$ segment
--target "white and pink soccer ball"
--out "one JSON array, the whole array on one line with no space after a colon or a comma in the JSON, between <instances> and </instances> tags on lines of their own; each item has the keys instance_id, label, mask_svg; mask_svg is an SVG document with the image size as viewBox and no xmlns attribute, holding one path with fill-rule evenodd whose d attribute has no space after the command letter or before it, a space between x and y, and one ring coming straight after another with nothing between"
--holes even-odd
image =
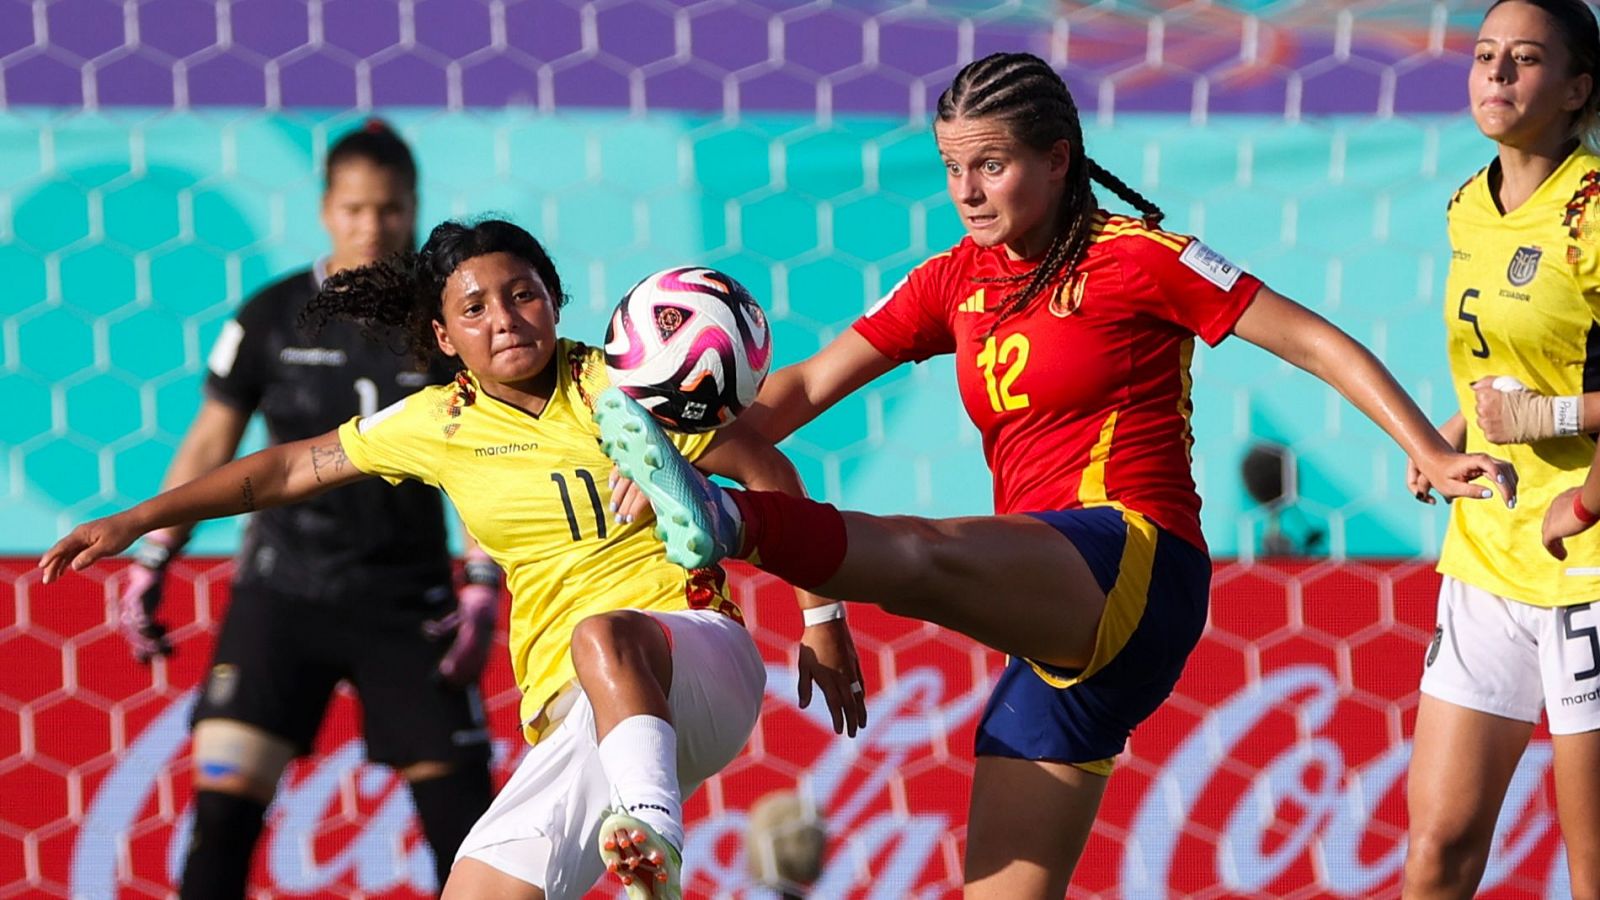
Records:
<instances>
[{"instance_id":1,"label":"white and pink soccer ball","mask_svg":"<svg viewBox=\"0 0 1600 900\"><path fill-rule=\"evenodd\" d=\"M729 423L753 402L772 364L771 338L765 313L745 288L727 274L706 267L675 267L649 275L624 294L608 325L604 348L610 382L645 407L669 429L689 433L708 431Z\"/></svg>"}]
</instances>

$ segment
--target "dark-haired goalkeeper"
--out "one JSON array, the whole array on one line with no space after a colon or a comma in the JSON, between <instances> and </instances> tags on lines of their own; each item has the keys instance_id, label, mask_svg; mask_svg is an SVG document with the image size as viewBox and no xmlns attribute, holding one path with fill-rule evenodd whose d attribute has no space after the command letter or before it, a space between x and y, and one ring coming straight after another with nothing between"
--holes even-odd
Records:
<instances>
[{"instance_id":1,"label":"dark-haired goalkeeper","mask_svg":"<svg viewBox=\"0 0 1600 900\"><path fill-rule=\"evenodd\" d=\"M484 555L468 556L466 585L454 592L442 500L438 491L417 483L394 491L370 482L253 515L236 562L230 604L193 716L194 826L181 880L181 897L243 897L267 806L290 759L309 751L337 683L348 681L360 696L367 756L405 777L442 885L458 845L492 798L486 723L477 684L490 647L499 592L499 571ZM310 269L292 273L258 292L224 328L208 360L205 399L164 480L169 487L199 478L233 459L251 415L260 412L275 446L320 434L359 414L369 414L431 382L449 379L445 370L418 371L412 362L344 324L309 336L295 322L327 277L413 246L416 168L406 144L382 123L373 123L337 141L328 156L322 216L333 252ZM142 662L171 648L156 617L167 563L188 538L188 525L155 531L141 544L122 591L121 627Z\"/></svg>"}]
</instances>

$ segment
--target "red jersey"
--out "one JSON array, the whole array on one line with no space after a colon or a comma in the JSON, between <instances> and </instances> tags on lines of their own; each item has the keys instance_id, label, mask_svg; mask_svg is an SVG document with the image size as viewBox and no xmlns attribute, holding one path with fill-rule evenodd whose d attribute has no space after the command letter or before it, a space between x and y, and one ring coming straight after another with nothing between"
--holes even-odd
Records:
<instances>
[{"instance_id":1,"label":"red jersey","mask_svg":"<svg viewBox=\"0 0 1600 900\"><path fill-rule=\"evenodd\" d=\"M1191 473L1190 366L1196 335L1213 346L1229 333L1262 284L1193 238L1148 228L1139 219L1099 213L1094 239L1070 284L1061 278L1024 312L1011 315L990 335L1003 295L1013 286L979 281L1029 272L1038 262L1010 260L1003 247L984 249L968 239L917 267L853 327L880 352L897 361L920 361L941 353L955 353L958 384L967 412L982 434L986 459L994 477L995 512L1004 514L1111 505L1141 513L1174 534L1204 549L1199 519L1200 502Z\"/></svg>"}]
</instances>

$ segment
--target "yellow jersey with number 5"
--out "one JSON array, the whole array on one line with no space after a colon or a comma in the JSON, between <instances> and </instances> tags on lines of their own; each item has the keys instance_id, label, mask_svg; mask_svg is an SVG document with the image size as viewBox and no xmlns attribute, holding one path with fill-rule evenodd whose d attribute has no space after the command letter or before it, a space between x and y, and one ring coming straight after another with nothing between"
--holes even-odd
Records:
<instances>
[{"instance_id":1,"label":"yellow jersey with number 5","mask_svg":"<svg viewBox=\"0 0 1600 900\"><path fill-rule=\"evenodd\" d=\"M1568 541L1569 559L1557 562L1540 545L1544 512L1556 494L1583 481L1596 445L1590 436L1582 435L1511 445L1490 445L1477 421L1473 383L1487 376L1512 375L1542 395L1567 396L1600 390L1600 208L1600 159L1579 146L1518 209L1502 214L1490 184L1498 162L1474 175L1448 204L1448 224L1452 253L1444 309L1449 360L1454 387L1467 427L1466 450L1485 452L1514 463L1520 480L1518 506L1510 511L1498 500L1455 501L1438 571L1504 597L1539 606L1566 606L1600 599L1600 577L1567 574L1568 567L1600 567L1600 528Z\"/></svg>"},{"instance_id":2,"label":"yellow jersey with number 5","mask_svg":"<svg viewBox=\"0 0 1600 900\"><path fill-rule=\"evenodd\" d=\"M666 561L661 544L650 535L653 519L621 525L609 509L611 463L599 446L598 427L592 422L592 399L607 386L602 352L561 338L556 351L557 383L545 408L536 416L487 395L473 377L463 372L454 384L426 388L375 414L347 422L338 430L342 447L355 468L395 483L409 478L442 488L454 503L468 532L505 572L512 600L508 634L514 674L522 694L521 713L529 740L537 740L543 709L575 677L568 650L572 631L587 616L618 609L671 611L706 606L742 618L722 589L719 571L688 572ZM673 441L690 460L701 455L712 435L672 435Z\"/></svg>"}]
</instances>

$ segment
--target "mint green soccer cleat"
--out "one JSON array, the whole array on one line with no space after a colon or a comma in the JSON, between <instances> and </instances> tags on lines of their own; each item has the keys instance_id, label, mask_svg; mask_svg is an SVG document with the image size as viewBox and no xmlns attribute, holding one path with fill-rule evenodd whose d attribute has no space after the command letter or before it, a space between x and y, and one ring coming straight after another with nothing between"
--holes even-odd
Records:
<instances>
[{"instance_id":1,"label":"mint green soccer cleat","mask_svg":"<svg viewBox=\"0 0 1600 900\"><path fill-rule=\"evenodd\" d=\"M664 542L668 560L689 570L703 568L735 554L739 543L739 522L721 488L711 483L680 454L652 415L631 398L614 387L603 391L596 402L594 417L600 427L602 448L624 475L635 483L651 502L657 519L656 536Z\"/></svg>"},{"instance_id":2,"label":"mint green soccer cleat","mask_svg":"<svg viewBox=\"0 0 1600 900\"><path fill-rule=\"evenodd\" d=\"M651 826L625 812L611 812L600 825L600 855L609 873L621 881L630 900L681 900L681 852L658 834ZM633 849L634 854L624 854Z\"/></svg>"}]
</instances>

